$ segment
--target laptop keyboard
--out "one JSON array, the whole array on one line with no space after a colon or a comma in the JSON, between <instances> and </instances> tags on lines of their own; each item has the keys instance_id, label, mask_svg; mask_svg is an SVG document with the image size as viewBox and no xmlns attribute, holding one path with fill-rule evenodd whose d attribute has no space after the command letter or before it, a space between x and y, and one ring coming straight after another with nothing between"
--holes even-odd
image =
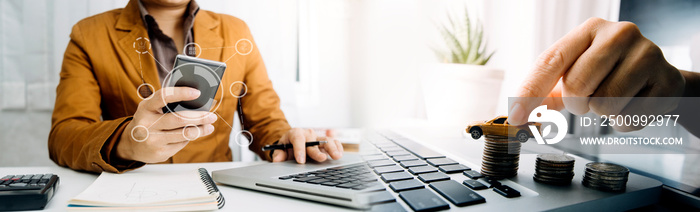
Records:
<instances>
[{"instance_id":1,"label":"laptop keyboard","mask_svg":"<svg viewBox=\"0 0 700 212\"><path fill-rule=\"evenodd\" d=\"M484 203L486 199L474 191L489 188L506 198L511 198L521 196L518 191L493 179L485 178L478 172L439 153L427 148L416 142L393 133L371 136L366 139L378 148L382 153L363 155L364 163L342 166L279 177L280 180L290 180L301 183L307 183L339 188L366 191L379 191L371 197L372 210L383 211L403 211L404 209L389 192L397 193L399 198L414 211L429 211L445 209L449 209L451 203L458 207ZM462 174L472 179L459 182L450 178L454 174ZM387 184L390 189L386 189L383 184Z\"/></svg>"},{"instance_id":2,"label":"laptop keyboard","mask_svg":"<svg viewBox=\"0 0 700 212\"><path fill-rule=\"evenodd\" d=\"M295 182L315 184L332 187L357 190L380 190L384 188L377 180L376 176L368 166L364 164L355 164L357 165L341 166L293 175L278 177L282 180L287 180L291 179Z\"/></svg>"}]
</instances>

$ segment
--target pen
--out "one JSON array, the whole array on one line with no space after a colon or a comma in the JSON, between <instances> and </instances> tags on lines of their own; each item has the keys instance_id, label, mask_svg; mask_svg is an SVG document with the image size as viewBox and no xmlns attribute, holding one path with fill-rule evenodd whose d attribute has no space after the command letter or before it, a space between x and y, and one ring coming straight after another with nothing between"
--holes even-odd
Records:
<instances>
[{"instance_id":1,"label":"pen","mask_svg":"<svg viewBox=\"0 0 700 212\"><path fill-rule=\"evenodd\" d=\"M262 149L262 151L274 150L281 149L288 149L293 148L293 146L290 142L290 144L283 144L269 145L265 145ZM327 141L312 141L310 142L306 142L306 147L313 146L314 146L327 143Z\"/></svg>"}]
</instances>

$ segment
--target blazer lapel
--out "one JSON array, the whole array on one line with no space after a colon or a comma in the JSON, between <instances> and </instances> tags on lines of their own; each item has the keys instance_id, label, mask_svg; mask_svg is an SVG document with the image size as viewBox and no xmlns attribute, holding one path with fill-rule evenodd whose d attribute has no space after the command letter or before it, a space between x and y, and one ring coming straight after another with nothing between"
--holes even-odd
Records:
<instances>
[{"instance_id":1,"label":"blazer lapel","mask_svg":"<svg viewBox=\"0 0 700 212\"><path fill-rule=\"evenodd\" d=\"M143 23L138 6L138 2L136 0L132 0L126 5L115 26L118 34L118 45L129 60L123 62L128 63L132 66L130 67L125 63L125 71L130 71L137 76L143 75L144 81L154 86L155 91L160 89L161 85L154 57L153 56L153 50L148 46L146 51L137 47L137 40L142 39L149 39L148 34ZM138 81L140 85L140 76ZM146 44L150 45L150 41Z\"/></svg>"},{"instance_id":2,"label":"blazer lapel","mask_svg":"<svg viewBox=\"0 0 700 212\"><path fill-rule=\"evenodd\" d=\"M196 16L194 23L193 29L194 33L194 41L202 48L201 51L200 58L218 61L223 61L227 59L222 57L224 41L221 35L219 26L220 22L219 18L206 11L200 10Z\"/></svg>"}]
</instances>

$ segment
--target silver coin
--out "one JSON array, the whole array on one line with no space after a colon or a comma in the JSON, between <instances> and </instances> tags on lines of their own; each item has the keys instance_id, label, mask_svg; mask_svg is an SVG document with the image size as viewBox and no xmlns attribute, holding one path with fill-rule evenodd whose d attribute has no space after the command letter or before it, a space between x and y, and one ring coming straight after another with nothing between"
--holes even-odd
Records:
<instances>
[{"instance_id":1,"label":"silver coin","mask_svg":"<svg viewBox=\"0 0 700 212\"><path fill-rule=\"evenodd\" d=\"M589 170L593 172L599 173L616 174L620 174L629 173L629 169L623 166L617 165L617 164L598 162L591 162L587 164L586 165L586 170Z\"/></svg>"},{"instance_id":2,"label":"silver coin","mask_svg":"<svg viewBox=\"0 0 700 212\"><path fill-rule=\"evenodd\" d=\"M551 163L571 163L575 162L575 159L573 157L563 154L555 154L547 153L545 154L541 154L537 155L537 159L543 161L545 161Z\"/></svg>"}]
</instances>

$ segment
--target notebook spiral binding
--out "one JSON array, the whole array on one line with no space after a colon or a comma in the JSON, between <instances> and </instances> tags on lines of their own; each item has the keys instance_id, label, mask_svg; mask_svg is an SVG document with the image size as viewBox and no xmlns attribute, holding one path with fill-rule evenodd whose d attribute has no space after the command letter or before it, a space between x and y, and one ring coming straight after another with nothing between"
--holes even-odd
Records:
<instances>
[{"instance_id":1,"label":"notebook spiral binding","mask_svg":"<svg viewBox=\"0 0 700 212\"><path fill-rule=\"evenodd\" d=\"M225 204L225 200L223 196L224 195L219 192L219 190L217 186L213 181L207 170L204 168L199 168L198 170L202 181L205 185L206 186L209 193L210 194L217 194L218 209L221 209Z\"/></svg>"}]
</instances>

